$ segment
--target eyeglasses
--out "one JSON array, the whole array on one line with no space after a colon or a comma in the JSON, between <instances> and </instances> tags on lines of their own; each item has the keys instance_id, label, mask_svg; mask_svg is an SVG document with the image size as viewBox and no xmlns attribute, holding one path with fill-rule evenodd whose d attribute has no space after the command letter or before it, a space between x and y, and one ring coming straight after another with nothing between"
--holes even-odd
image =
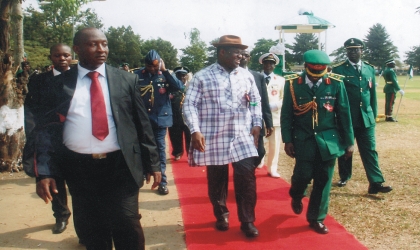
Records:
<instances>
[{"instance_id":1,"label":"eyeglasses","mask_svg":"<svg viewBox=\"0 0 420 250\"><path fill-rule=\"evenodd\" d=\"M243 56L243 51L238 49L231 49L226 51L230 54L240 55Z\"/></svg>"}]
</instances>

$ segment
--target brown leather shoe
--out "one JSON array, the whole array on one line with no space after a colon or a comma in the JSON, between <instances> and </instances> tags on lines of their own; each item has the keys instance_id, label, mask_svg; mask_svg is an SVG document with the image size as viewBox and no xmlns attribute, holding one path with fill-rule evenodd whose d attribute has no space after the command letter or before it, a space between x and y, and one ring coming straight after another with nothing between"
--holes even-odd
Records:
<instances>
[{"instance_id":1,"label":"brown leather shoe","mask_svg":"<svg viewBox=\"0 0 420 250\"><path fill-rule=\"evenodd\" d=\"M381 183L372 183L369 185L368 192L370 194L377 194L379 192L383 193L387 193L393 190L391 186L385 186Z\"/></svg>"},{"instance_id":2,"label":"brown leather shoe","mask_svg":"<svg viewBox=\"0 0 420 250\"><path fill-rule=\"evenodd\" d=\"M295 214L301 214L303 210L303 205L301 199L293 199L292 197L291 205L292 209Z\"/></svg>"},{"instance_id":3,"label":"brown leather shoe","mask_svg":"<svg viewBox=\"0 0 420 250\"><path fill-rule=\"evenodd\" d=\"M240 229L245 233L246 237L251 238L257 237L259 236L259 232L258 230L252 222L247 223L243 222L242 221Z\"/></svg>"},{"instance_id":4,"label":"brown leather shoe","mask_svg":"<svg viewBox=\"0 0 420 250\"><path fill-rule=\"evenodd\" d=\"M329 232L328 228L322 223L320 222L314 221L316 222L310 222L309 226L313 229L314 229L314 231L320 234L328 234Z\"/></svg>"},{"instance_id":5,"label":"brown leather shoe","mask_svg":"<svg viewBox=\"0 0 420 250\"><path fill-rule=\"evenodd\" d=\"M221 219L218 219L216 222L215 226L217 230L222 231L227 231L229 228L229 221L227 217Z\"/></svg>"}]
</instances>

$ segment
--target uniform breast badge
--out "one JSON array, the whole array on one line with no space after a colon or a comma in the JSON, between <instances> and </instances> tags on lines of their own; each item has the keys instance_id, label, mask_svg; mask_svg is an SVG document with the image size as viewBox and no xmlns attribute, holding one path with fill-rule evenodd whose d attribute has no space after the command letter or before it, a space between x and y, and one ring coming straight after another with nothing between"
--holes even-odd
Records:
<instances>
[{"instance_id":1,"label":"uniform breast badge","mask_svg":"<svg viewBox=\"0 0 420 250\"><path fill-rule=\"evenodd\" d=\"M333 112L333 106L328 102L326 103L323 104L323 105L325 109L329 112Z\"/></svg>"}]
</instances>

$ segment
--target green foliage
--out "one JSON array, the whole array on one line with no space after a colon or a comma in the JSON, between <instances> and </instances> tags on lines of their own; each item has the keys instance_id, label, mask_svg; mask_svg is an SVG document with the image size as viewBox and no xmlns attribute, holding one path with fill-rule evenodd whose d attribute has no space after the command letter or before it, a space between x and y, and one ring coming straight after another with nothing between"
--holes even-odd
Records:
<instances>
[{"instance_id":1,"label":"green foliage","mask_svg":"<svg viewBox=\"0 0 420 250\"><path fill-rule=\"evenodd\" d=\"M365 48L362 55L363 59L376 66L382 68L384 63L387 59L394 58L399 58L398 51L397 47L393 45L393 43L390 39L385 27L378 23L372 26L369 31L364 40Z\"/></svg>"},{"instance_id":2,"label":"green foliage","mask_svg":"<svg viewBox=\"0 0 420 250\"><path fill-rule=\"evenodd\" d=\"M148 40L143 43L141 47L141 65L145 66L144 65L144 59L146 55L151 49L155 49L159 54L162 59L164 60L165 66L168 69L172 69L178 66L177 53L177 51L171 43L160 38L156 39L154 39Z\"/></svg>"},{"instance_id":3,"label":"green foliage","mask_svg":"<svg viewBox=\"0 0 420 250\"><path fill-rule=\"evenodd\" d=\"M40 70L44 68L43 67L47 65L51 65L51 63L48 57L50 53L49 52L49 48L44 48L42 45L35 41L26 41L24 46L25 52L27 56L27 60L30 62L32 70L36 69Z\"/></svg>"},{"instance_id":4,"label":"green foliage","mask_svg":"<svg viewBox=\"0 0 420 250\"><path fill-rule=\"evenodd\" d=\"M76 28L77 31L88 27L94 27L98 29L102 29L104 25L103 24L101 18L98 17L97 13L92 10L93 9L88 8L88 9L84 11L77 15L76 20L79 23Z\"/></svg>"},{"instance_id":5,"label":"green foliage","mask_svg":"<svg viewBox=\"0 0 420 250\"><path fill-rule=\"evenodd\" d=\"M213 46L213 42L214 43L219 41L219 38L216 38L209 42L209 47L207 47L207 62L206 60L205 66L208 66L217 62L217 51L216 47Z\"/></svg>"},{"instance_id":6,"label":"green foliage","mask_svg":"<svg viewBox=\"0 0 420 250\"><path fill-rule=\"evenodd\" d=\"M253 45L255 45L254 49L250 52L251 57L248 65L249 69L255 70L256 71L260 71L262 70L262 66L259 62L259 57L264 54L269 52L270 48L278 43L278 40L274 41L270 39L266 39L262 38L264 39L260 39Z\"/></svg>"},{"instance_id":7,"label":"green foliage","mask_svg":"<svg viewBox=\"0 0 420 250\"><path fill-rule=\"evenodd\" d=\"M192 73L195 73L204 67L207 60L206 48L206 44L200 38L200 33L198 29L194 28L193 28L190 33L190 45L185 48L180 50L184 53L183 54L180 60L182 64L182 65L188 67Z\"/></svg>"},{"instance_id":8,"label":"green foliage","mask_svg":"<svg viewBox=\"0 0 420 250\"><path fill-rule=\"evenodd\" d=\"M118 28L110 27L106 33L108 41L109 53L108 60L107 62L111 65L118 67L123 63L129 63L130 68L136 68L140 67L142 58L141 42L140 36L135 34L130 25L126 28L123 26Z\"/></svg>"},{"instance_id":9,"label":"green foliage","mask_svg":"<svg viewBox=\"0 0 420 250\"><path fill-rule=\"evenodd\" d=\"M405 53L407 58L404 62L405 62L406 64L413 65L413 67L420 68L420 44L419 46L415 46L410 49L412 50Z\"/></svg>"},{"instance_id":10,"label":"green foliage","mask_svg":"<svg viewBox=\"0 0 420 250\"><path fill-rule=\"evenodd\" d=\"M318 49L318 38L312 33L300 33L295 36L295 42L291 45L287 44L285 45L287 49L291 50L293 52L288 57L286 53L286 62L291 63L299 64L299 65L303 64L303 55L306 51L314 49Z\"/></svg>"},{"instance_id":11,"label":"green foliage","mask_svg":"<svg viewBox=\"0 0 420 250\"><path fill-rule=\"evenodd\" d=\"M332 65L333 64L343 61L347 59L347 52L344 46L342 46L332 52L329 56L334 57L336 58L332 61Z\"/></svg>"}]
</instances>

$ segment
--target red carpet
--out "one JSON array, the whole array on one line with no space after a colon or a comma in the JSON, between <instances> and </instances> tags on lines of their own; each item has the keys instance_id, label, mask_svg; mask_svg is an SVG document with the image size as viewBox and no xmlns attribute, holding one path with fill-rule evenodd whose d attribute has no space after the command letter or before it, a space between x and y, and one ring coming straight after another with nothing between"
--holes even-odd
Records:
<instances>
[{"instance_id":1,"label":"red carpet","mask_svg":"<svg viewBox=\"0 0 420 250\"><path fill-rule=\"evenodd\" d=\"M230 171L230 178L228 198L228 207L230 211L230 230L223 232L217 231L214 226L215 220L207 194L206 167L189 167L185 156L179 161L172 161L172 169L179 196L186 235L186 243L188 250L219 249L233 250L238 249L266 250L271 249L334 249L347 250L367 249L352 235L348 232L330 216L325 220L325 224L329 227L330 233L326 235L320 235L310 229L305 217L308 199L303 199L304 209L302 215L295 215L290 206L290 198L288 194L289 184L282 179L275 179L267 176L265 169L256 169L258 194L255 226L260 230L260 237L253 239L246 238L239 228L240 224L238 220L232 180L232 167Z\"/></svg>"}]
</instances>

